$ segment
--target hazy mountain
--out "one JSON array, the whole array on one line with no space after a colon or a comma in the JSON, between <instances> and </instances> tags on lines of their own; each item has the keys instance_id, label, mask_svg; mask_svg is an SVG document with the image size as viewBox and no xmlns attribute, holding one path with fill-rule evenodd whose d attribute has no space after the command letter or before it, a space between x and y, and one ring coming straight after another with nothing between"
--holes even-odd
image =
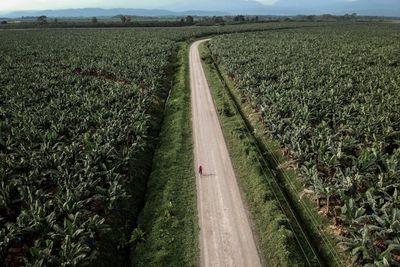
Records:
<instances>
[{"instance_id":1,"label":"hazy mountain","mask_svg":"<svg viewBox=\"0 0 400 267\"><path fill-rule=\"evenodd\" d=\"M382 16L400 16L400 0L355 0L351 1L347 0L333 0L329 1L323 0L299 0L295 1L291 0L281 0L270 7L270 11L285 14L320 14L327 13L341 15L348 13L356 13L361 15Z\"/></svg>"},{"instance_id":2,"label":"hazy mountain","mask_svg":"<svg viewBox=\"0 0 400 267\"><path fill-rule=\"evenodd\" d=\"M352 2L346 2L340 5L336 4L333 8L337 10L338 13L348 13L353 12L364 15L377 15L396 16L400 16L400 0L360 0Z\"/></svg>"},{"instance_id":3,"label":"hazy mountain","mask_svg":"<svg viewBox=\"0 0 400 267\"><path fill-rule=\"evenodd\" d=\"M212 10L227 11L233 14L286 15L309 14L324 14L328 13L333 14L342 15L346 13L357 13L361 15L394 16L400 16L400 0L280 0L270 5L264 5L259 2L252 0L185 0L180 3L166 7L165 9L182 11L192 8L199 10Z\"/></svg>"},{"instance_id":4,"label":"hazy mountain","mask_svg":"<svg viewBox=\"0 0 400 267\"><path fill-rule=\"evenodd\" d=\"M45 15L49 17L55 17L59 18L66 17L91 17L95 16L100 17L110 17L121 14L135 16L156 17L179 16L194 15L203 16L224 15L228 15L228 12L216 11L211 12L209 11L204 11L196 10L180 12L176 12L162 9L130 9L118 8L112 9L90 8L83 8L79 9L72 9L50 10L24 11L15 11L1 16L11 18L29 17L36 16Z\"/></svg>"},{"instance_id":5,"label":"hazy mountain","mask_svg":"<svg viewBox=\"0 0 400 267\"><path fill-rule=\"evenodd\" d=\"M223 11L227 11L236 14L242 12L255 12L258 10L265 10L266 6L257 1L251 0L210 0L188 1L186 0L166 7L167 9L172 10L179 11L192 10Z\"/></svg>"},{"instance_id":6,"label":"hazy mountain","mask_svg":"<svg viewBox=\"0 0 400 267\"><path fill-rule=\"evenodd\" d=\"M183 0L176 4L167 6L162 9L133 9L119 8L111 9L91 8L52 10L28 11L19 11L1 15L5 17L15 18L25 16L33 16L46 15L50 17L87 17L98 16L111 17L119 14L156 17L169 16L176 16L197 15L202 16L225 15L243 14L254 15L282 15L315 14L328 14L342 15L346 13L356 13L360 15L381 16L400 16L400 0L319 0L280 0L271 5L266 5L254 0L222 0Z\"/></svg>"}]
</instances>

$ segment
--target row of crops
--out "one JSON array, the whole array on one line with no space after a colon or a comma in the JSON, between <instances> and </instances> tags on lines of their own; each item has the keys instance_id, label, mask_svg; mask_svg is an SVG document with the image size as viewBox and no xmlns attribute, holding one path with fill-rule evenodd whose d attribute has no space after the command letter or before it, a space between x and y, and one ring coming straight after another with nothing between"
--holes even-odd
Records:
<instances>
[{"instance_id":1,"label":"row of crops","mask_svg":"<svg viewBox=\"0 0 400 267\"><path fill-rule=\"evenodd\" d=\"M316 199L320 200L326 213L332 218L340 236L341 245L350 251L353 263L387 266L400 264L400 198L398 190L400 183L400 27L393 25L370 25L334 26L260 33L244 33L220 36L211 40L210 47L215 59L235 82L245 97L251 101L254 108L261 116L269 135L280 142L292 159L296 161L299 170L304 178L306 187L314 192Z\"/></svg>"},{"instance_id":2,"label":"row of crops","mask_svg":"<svg viewBox=\"0 0 400 267\"><path fill-rule=\"evenodd\" d=\"M143 202L149 172L164 105L170 86L171 64L180 41L199 36L237 31L257 31L288 26L270 23L266 24L213 27L197 27L182 29L65 29L26 31L0 31L0 266L72 266L86 264L105 266L126 264L131 240L131 233Z\"/></svg>"},{"instance_id":3,"label":"row of crops","mask_svg":"<svg viewBox=\"0 0 400 267\"><path fill-rule=\"evenodd\" d=\"M172 54L176 47L174 41L153 36L148 32L137 32L63 31L13 32L1 33L0 52L1 93L0 114L0 256L8 266L32 265L37 266L72 266L93 260L98 253L108 253L102 247L102 241L108 241L107 235L122 239L118 246L129 241L129 232L132 228L143 195L148 169L151 163L152 131L156 130L163 97L167 94L166 73Z\"/></svg>"}]
</instances>

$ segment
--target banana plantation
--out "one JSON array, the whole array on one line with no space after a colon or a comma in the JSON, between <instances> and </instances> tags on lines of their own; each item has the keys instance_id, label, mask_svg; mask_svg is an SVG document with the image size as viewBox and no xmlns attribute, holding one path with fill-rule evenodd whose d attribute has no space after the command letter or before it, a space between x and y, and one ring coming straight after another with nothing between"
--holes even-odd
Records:
<instances>
[{"instance_id":1,"label":"banana plantation","mask_svg":"<svg viewBox=\"0 0 400 267\"><path fill-rule=\"evenodd\" d=\"M1 93L0 120L0 257L9 266L73 266L91 261L101 249L99 242L107 240L107 232L114 230L114 235L128 244L130 236L126 236L134 225L132 220L125 220L133 224L125 226L124 217L136 218L143 191L146 173L150 163L146 162L146 156L152 149L152 131L156 130L157 117L167 91L165 74L176 43L166 39L151 36L146 32L128 34L121 32L74 32L62 31L53 33L39 32L27 34L18 32L1 34L0 53Z\"/></svg>"},{"instance_id":2,"label":"banana plantation","mask_svg":"<svg viewBox=\"0 0 400 267\"><path fill-rule=\"evenodd\" d=\"M117 255L129 255L129 248L135 241L140 229L133 231L144 200L147 179L151 168L153 154L173 71L172 65L180 42L194 37L225 32L254 31L281 27L279 24L203 27L183 29L43 29L39 31L0 31L0 241L0 266L72 266L89 264L106 266L127 263Z\"/></svg>"},{"instance_id":3,"label":"banana plantation","mask_svg":"<svg viewBox=\"0 0 400 267\"><path fill-rule=\"evenodd\" d=\"M264 23L176 29L70 29L6 30L0 32L0 266L128 266L135 243L144 241L147 236L137 225L139 215L145 205L149 176L168 97L173 81L179 49L183 43L204 36L213 36L210 46L215 61L227 75L235 81L244 99L250 101L265 127L267 135L280 142L282 149L295 164L304 181L307 192L311 192L322 212L331 218L342 247L349 251L354 264L388 266L400 264L400 109L400 28L397 24L336 23ZM166 213L170 218L179 215L197 226L197 220L172 206ZM173 241L164 241L161 230L157 237L168 249ZM190 248L197 253L198 247Z\"/></svg>"},{"instance_id":4,"label":"banana plantation","mask_svg":"<svg viewBox=\"0 0 400 267\"><path fill-rule=\"evenodd\" d=\"M296 162L296 167L302 175L307 191L312 192L321 209L331 218L339 236L341 246L350 251L353 264L367 264L379 266L390 266L400 264L400 162L400 28L396 25L359 24L355 25L335 25L326 27L258 33L244 33L220 36L211 40L210 46L214 59L229 77L234 80L243 97L252 103L255 112L259 115L268 135L279 141L286 155Z\"/></svg>"}]
</instances>

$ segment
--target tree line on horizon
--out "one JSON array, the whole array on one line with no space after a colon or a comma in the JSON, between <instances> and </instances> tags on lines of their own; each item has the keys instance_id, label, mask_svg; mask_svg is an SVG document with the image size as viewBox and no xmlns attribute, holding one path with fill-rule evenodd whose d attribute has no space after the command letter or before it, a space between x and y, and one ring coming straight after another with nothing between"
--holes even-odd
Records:
<instances>
[{"instance_id":1,"label":"tree line on horizon","mask_svg":"<svg viewBox=\"0 0 400 267\"><path fill-rule=\"evenodd\" d=\"M193 16L189 15L184 17L149 17L149 18L134 16L120 14L112 17L104 18L103 17L99 18L95 16L90 18L85 18L89 21L77 18L75 21L71 18L60 21L59 18L51 18L44 15L36 17L22 17L22 22L35 23L42 26L44 25L61 24L74 24L78 23L105 26L109 24L116 26L120 25L129 26L190 26L194 25L203 26L220 25L242 23L270 22L289 21L368 21L375 20L396 19L391 17L367 16L361 16L356 13L350 13L352 14L338 15L327 14L317 15L301 15L291 16L241 15L241 14L233 16ZM1 20L0 25L8 24L8 20ZM119 24L111 19L120 19L120 24Z\"/></svg>"}]
</instances>

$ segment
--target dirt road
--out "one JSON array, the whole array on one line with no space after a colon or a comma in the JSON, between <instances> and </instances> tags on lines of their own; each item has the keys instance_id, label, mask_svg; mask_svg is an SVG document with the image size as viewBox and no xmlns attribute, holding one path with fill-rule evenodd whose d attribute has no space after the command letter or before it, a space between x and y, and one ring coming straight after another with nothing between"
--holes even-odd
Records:
<instances>
[{"instance_id":1,"label":"dirt road","mask_svg":"<svg viewBox=\"0 0 400 267\"><path fill-rule=\"evenodd\" d=\"M250 225L240 193L232 165L207 82L201 63L198 47L204 40L193 43L190 50L190 78L191 82L194 148L195 166L203 165L203 176L197 175L197 202L199 215L200 235L201 266L249 266L254 267L261 266L260 260L252 233Z\"/></svg>"}]
</instances>

